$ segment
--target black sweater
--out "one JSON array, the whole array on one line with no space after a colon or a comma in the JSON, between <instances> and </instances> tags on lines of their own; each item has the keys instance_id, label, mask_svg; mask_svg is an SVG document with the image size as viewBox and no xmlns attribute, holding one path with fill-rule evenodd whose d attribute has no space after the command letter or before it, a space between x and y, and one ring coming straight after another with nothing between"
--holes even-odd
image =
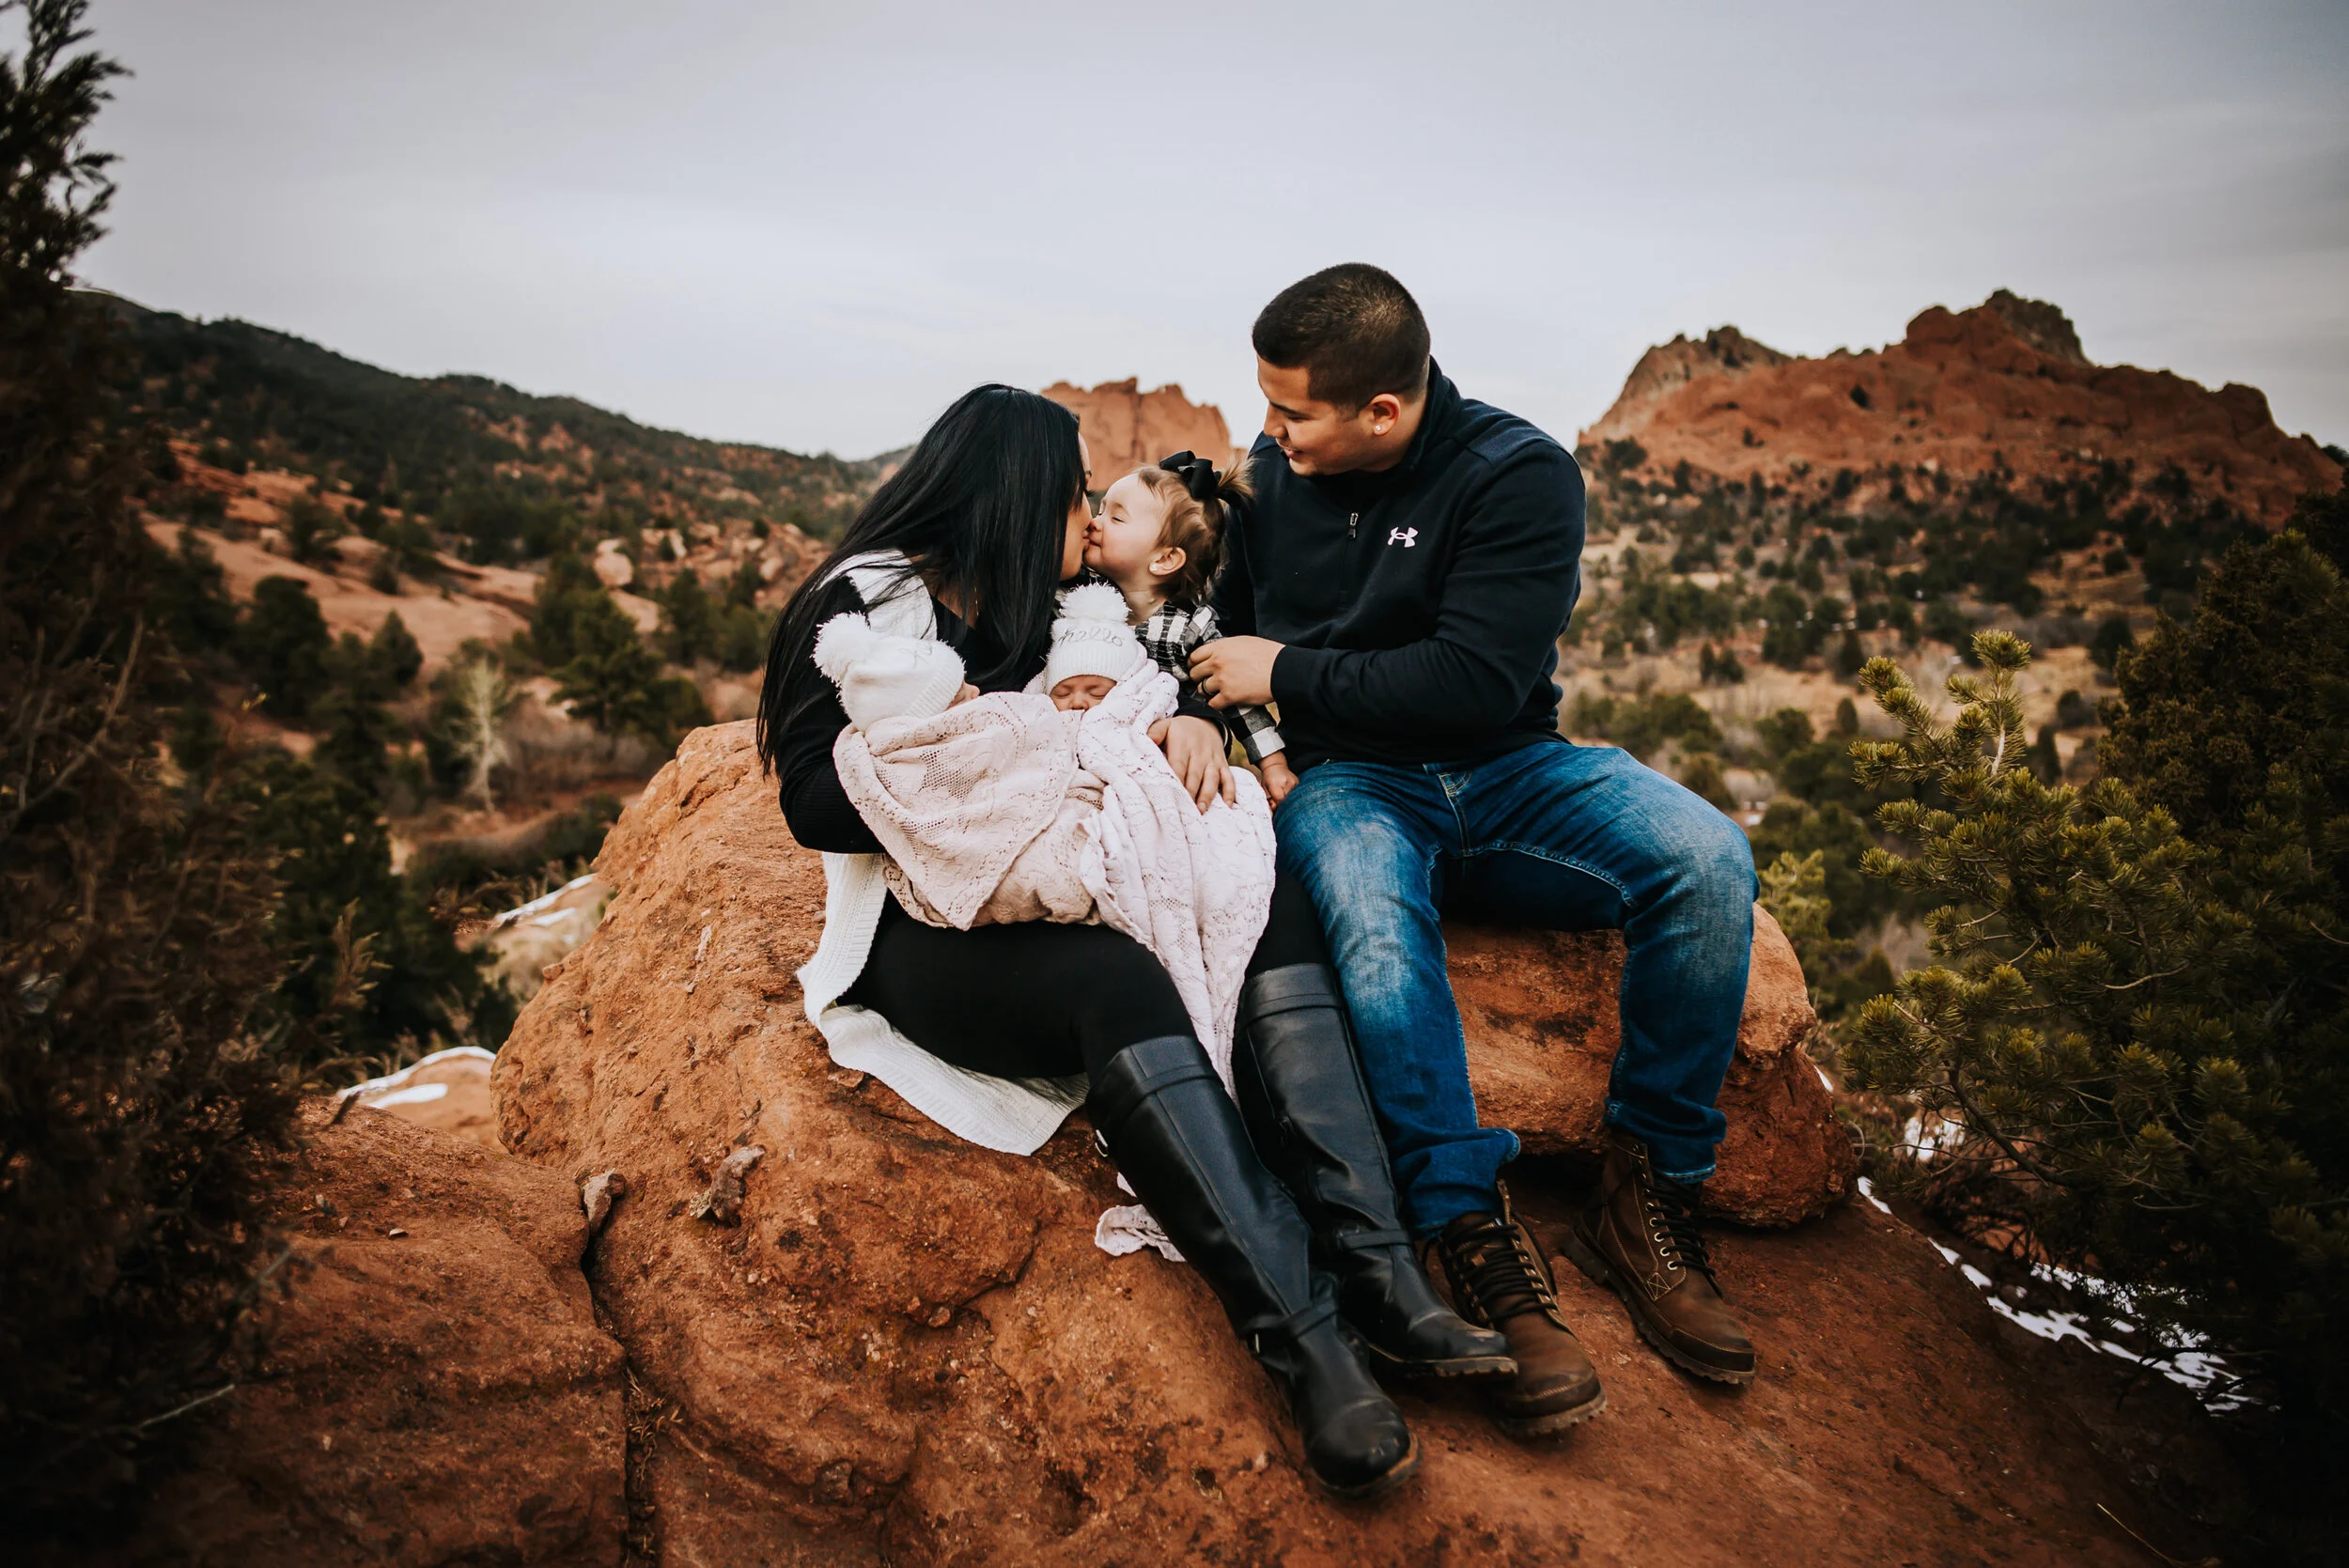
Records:
<instances>
[{"instance_id":1,"label":"black sweater","mask_svg":"<svg viewBox=\"0 0 2349 1568\"><path fill-rule=\"evenodd\" d=\"M1232 527L1215 602L1226 635L1256 634L1286 644L1273 666L1272 686L1292 768L1335 758L1407 765L1482 760L1526 744L1557 739L1556 645L1576 604L1584 526L1584 483L1572 455L1528 421L1464 397L1440 370L1432 370L1423 421L1402 462L1385 473L1298 477L1268 437L1250 453L1257 493Z\"/></svg>"},{"instance_id":2,"label":"black sweater","mask_svg":"<svg viewBox=\"0 0 2349 1568\"><path fill-rule=\"evenodd\" d=\"M776 761L781 809L794 839L802 846L827 852L879 853L882 847L845 794L832 756L833 745L849 722L835 689L810 660L795 675L796 681L815 683L790 694L814 698L780 737ZM1005 650L983 625L970 629L942 605L934 607L940 635L961 654L967 668L985 671L1002 663ZM842 575L821 587L817 626L840 613L868 609L850 579ZM1043 667L1042 659L1000 684L981 686L987 691L1018 691ZM1202 701L1188 697L1178 705L1178 711L1221 722L1221 716Z\"/></svg>"}]
</instances>

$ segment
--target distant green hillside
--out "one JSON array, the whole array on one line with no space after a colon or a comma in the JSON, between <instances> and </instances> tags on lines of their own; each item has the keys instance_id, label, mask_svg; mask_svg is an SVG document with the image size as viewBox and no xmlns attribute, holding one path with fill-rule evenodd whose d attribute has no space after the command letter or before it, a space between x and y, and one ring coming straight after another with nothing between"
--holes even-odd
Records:
<instances>
[{"instance_id":1,"label":"distant green hillside","mask_svg":"<svg viewBox=\"0 0 2349 1568\"><path fill-rule=\"evenodd\" d=\"M196 442L206 459L235 470L256 462L316 474L367 502L438 518L454 499L498 491L586 514L608 510L644 526L762 520L828 536L877 483L891 455L859 460L703 440L645 426L574 398L533 396L482 377L457 375L420 379L390 373L287 334L230 318L204 322L123 302L118 306L134 351L133 383L120 389L130 403L156 415L173 434Z\"/></svg>"}]
</instances>

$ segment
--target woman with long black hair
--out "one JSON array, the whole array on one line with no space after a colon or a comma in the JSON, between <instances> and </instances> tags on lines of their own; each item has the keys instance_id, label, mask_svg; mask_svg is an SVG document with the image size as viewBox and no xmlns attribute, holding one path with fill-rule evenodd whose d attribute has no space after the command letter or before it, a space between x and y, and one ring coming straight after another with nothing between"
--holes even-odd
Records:
<instances>
[{"instance_id":1,"label":"woman with long black hair","mask_svg":"<svg viewBox=\"0 0 2349 1568\"><path fill-rule=\"evenodd\" d=\"M1400 1483L1417 1465L1416 1441L1354 1347L1397 1372L1456 1377L1511 1376L1505 1339L1460 1321L1433 1293L1396 1216L1392 1182L1312 904L1298 885L1280 884L1243 992L1232 1066L1240 1100L1225 1094L1167 972L1142 944L1106 926L1034 923L958 930L916 923L885 892L880 844L847 799L832 757L848 715L811 658L816 631L834 614L859 611L885 630L950 642L980 691L1019 690L1044 666L1058 584L1079 573L1089 519L1085 457L1074 415L1041 396L1006 386L982 386L956 401L848 525L832 557L797 591L773 633L759 710L758 745L795 839L825 853L828 891L824 939L799 978L835 1061L872 1073L948 1129L992 1148L1032 1154L1080 1102L1129 1185L1214 1290L1249 1349L1286 1388L1315 1479L1340 1498L1372 1497ZM1153 731L1202 808L1227 785L1222 732L1209 708L1197 704Z\"/></svg>"}]
</instances>

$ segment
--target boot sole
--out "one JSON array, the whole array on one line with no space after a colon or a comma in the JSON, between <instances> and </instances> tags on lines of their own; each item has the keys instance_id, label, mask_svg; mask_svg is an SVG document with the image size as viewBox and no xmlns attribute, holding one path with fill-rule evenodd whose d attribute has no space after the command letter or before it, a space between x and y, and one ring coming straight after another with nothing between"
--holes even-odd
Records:
<instances>
[{"instance_id":1,"label":"boot sole","mask_svg":"<svg viewBox=\"0 0 2349 1568\"><path fill-rule=\"evenodd\" d=\"M1349 1502L1367 1501L1388 1494L1408 1482L1415 1472L1420 1462L1421 1449L1414 1433L1404 1455L1393 1467L1373 1481L1350 1486L1340 1486L1325 1480L1306 1467L1319 1489L1335 1499Z\"/></svg>"},{"instance_id":2,"label":"boot sole","mask_svg":"<svg viewBox=\"0 0 2349 1568\"><path fill-rule=\"evenodd\" d=\"M1362 1343L1376 1372L1404 1377L1464 1381L1497 1381L1516 1377L1518 1369L1515 1360L1506 1356L1461 1358L1435 1361L1414 1360L1399 1358L1366 1341Z\"/></svg>"},{"instance_id":3,"label":"boot sole","mask_svg":"<svg viewBox=\"0 0 2349 1568\"><path fill-rule=\"evenodd\" d=\"M1604 1412L1608 1405L1607 1394L1602 1387L1593 1399L1564 1410L1530 1418L1510 1418L1496 1414L1494 1420L1504 1433L1514 1437L1529 1437L1551 1435L1564 1431Z\"/></svg>"},{"instance_id":4,"label":"boot sole","mask_svg":"<svg viewBox=\"0 0 2349 1568\"><path fill-rule=\"evenodd\" d=\"M1708 1365L1680 1350L1649 1323L1627 1286L1613 1268L1569 1226L1562 1238L1564 1253L1592 1282L1613 1292L1625 1306L1636 1330L1649 1345L1673 1366L1699 1378L1734 1386L1747 1386L1756 1379L1754 1369L1741 1372Z\"/></svg>"}]
</instances>

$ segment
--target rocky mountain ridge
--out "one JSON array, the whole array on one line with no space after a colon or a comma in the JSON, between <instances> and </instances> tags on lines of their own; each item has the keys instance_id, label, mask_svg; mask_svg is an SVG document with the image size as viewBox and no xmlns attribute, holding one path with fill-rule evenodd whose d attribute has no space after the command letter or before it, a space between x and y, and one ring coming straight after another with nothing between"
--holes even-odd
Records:
<instances>
[{"instance_id":1,"label":"rocky mountain ridge","mask_svg":"<svg viewBox=\"0 0 2349 1568\"><path fill-rule=\"evenodd\" d=\"M574 397L534 396L482 376L453 374L420 379L387 371L279 331L230 318L201 321L117 300L129 350L120 385L126 403L194 446L210 464L241 473L252 465L301 472L360 502L437 516L466 492L505 489L658 526L723 525L759 518L820 533L832 530L893 466L898 453L854 460L747 443L712 441L652 427Z\"/></svg>"},{"instance_id":2,"label":"rocky mountain ridge","mask_svg":"<svg viewBox=\"0 0 2349 1568\"><path fill-rule=\"evenodd\" d=\"M1222 412L1213 404L1191 404L1178 384L1170 383L1143 393L1135 377L1085 389L1062 380L1043 389L1043 395L1077 413L1092 464L1095 488L1105 489L1118 477L1177 451L1189 449L1219 463L1245 451L1234 447Z\"/></svg>"},{"instance_id":3,"label":"rocky mountain ridge","mask_svg":"<svg viewBox=\"0 0 2349 1568\"><path fill-rule=\"evenodd\" d=\"M2341 484L2342 462L2307 436L2289 437L2276 426L2263 393L2234 382L2215 392L2170 372L2092 364L2061 309L2002 290L1962 313L1933 305L1915 317L1900 343L1812 359L1783 354L1730 327L1650 348L1635 367L1614 405L1578 437L1578 445L1628 476L1672 475L1683 462L1700 474L1807 492L1891 474L1925 481L1999 476L2012 482L2065 484L2111 470L2133 475L2139 488L2162 483L2270 527L2279 524L2301 494Z\"/></svg>"}]
</instances>

